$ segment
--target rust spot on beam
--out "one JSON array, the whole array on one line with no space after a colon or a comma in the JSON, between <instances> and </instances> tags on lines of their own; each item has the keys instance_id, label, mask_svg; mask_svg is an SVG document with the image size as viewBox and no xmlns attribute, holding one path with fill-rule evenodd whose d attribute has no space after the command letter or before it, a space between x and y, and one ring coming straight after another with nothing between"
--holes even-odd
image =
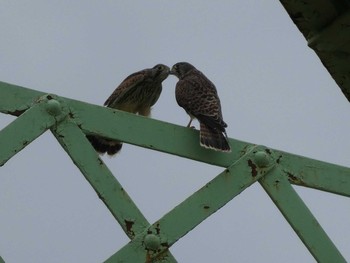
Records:
<instances>
[{"instance_id":1,"label":"rust spot on beam","mask_svg":"<svg viewBox=\"0 0 350 263\"><path fill-rule=\"evenodd\" d=\"M133 232L132 228L135 222L130 220L126 220L126 219L124 220L125 224L126 230L129 236L130 236L134 237L135 235L134 230Z\"/></svg>"},{"instance_id":2,"label":"rust spot on beam","mask_svg":"<svg viewBox=\"0 0 350 263\"><path fill-rule=\"evenodd\" d=\"M155 228L157 236L158 235L160 234L160 225L161 224L157 223Z\"/></svg>"},{"instance_id":3,"label":"rust spot on beam","mask_svg":"<svg viewBox=\"0 0 350 263\"><path fill-rule=\"evenodd\" d=\"M170 247L168 243L169 242L163 242L160 244L164 247L169 248Z\"/></svg>"},{"instance_id":4,"label":"rust spot on beam","mask_svg":"<svg viewBox=\"0 0 350 263\"><path fill-rule=\"evenodd\" d=\"M282 155L281 155L277 158L276 163L279 164L282 157Z\"/></svg>"},{"instance_id":5,"label":"rust spot on beam","mask_svg":"<svg viewBox=\"0 0 350 263\"><path fill-rule=\"evenodd\" d=\"M266 148L265 151L267 154L271 155L271 150Z\"/></svg>"},{"instance_id":6,"label":"rust spot on beam","mask_svg":"<svg viewBox=\"0 0 350 263\"><path fill-rule=\"evenodd\" d=\"M292 173L290 172L286 172L286 173L288 177L288 181L291 183L292 183L303 186L304 184L305 186L305 184L302 179L296 176Z\"/></svg>"},{"instance_id":7,"label":"rust spot on beam","mask_svg":"<svg viewBox=\"0 0 350 263\"><path fill-rule=\"evenodd\" d=\"M278 190L280 181L279 180L275 180L274 185L274 186L276 189L277 190Z\"/></svg>"},{"instance_id":8,"label":"rust spot on beam","mask_svg":"<svg viewBox=\"0 0 350 263\"><path fill-rule=\"evenodd\" d=\"M257 167L253 162L253 161L249 159L248 162L248 166L252 167L251 168L251 173L253 177L256 177L258 173L257 171Z\"/></svg>"},{"instance_id":9,"label":"rust spot on beam","mask_svg":"<svg viewBox=\"0 0 350 263\"><path fill-rule=\"evenodd\" d=\"M12 116L17 116L17 117L24 113L26 110L15 110L13 111L7 111L7 114L14 115Z\"/></svg>"}]
</instances>

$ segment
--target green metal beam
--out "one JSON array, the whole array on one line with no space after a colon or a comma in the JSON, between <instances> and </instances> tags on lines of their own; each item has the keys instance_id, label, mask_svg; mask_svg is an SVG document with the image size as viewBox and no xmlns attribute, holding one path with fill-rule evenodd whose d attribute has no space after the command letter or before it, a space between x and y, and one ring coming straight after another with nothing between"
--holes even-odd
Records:
<instances>
[{"instance_id":1,"label":"green metal beam","mask_svg":"<svg viewBox=\"0 0 350 263\"><path fill-rule=\"evenodd\" d=\"M108 138L118 139L128 143L134 144L143 147L173 154L192 159L224 167L228 166L241 157L248 149L254 145L237 140L231 139L231 145L235 145L236 150L230 154L217 152L204 149L199 146L198 131L181 126L171 124L125 112L102 107L87 103L62 97L59 97L63 104L67 105L70 111L70 116L86 134L99 134ZM0 98L0 111L6 113L15 115L18 114L19 110L25 108L21 105L29 105L44 93L17 86L2 82L0 82L0 91L2 95ZM6 109L10 106L8 101L12 101L15 106L11 105L11 112ZM23 89L25 96L18 96ZM143 136L139 135L141 130ZM3 99L5 97L9 100Z\"/></svg>"},{"instance_id":2,"label":"green metal beam","mask_svg":"<svg viewBox=\"0 0 350 263\"><path fill-rule=\"evenodd\" d=\"M0 112L7 114L12 114L10 115L18 116L33 105L40 97L45 95L46 93L26 88L3 82L0 82Z\"/></svg>"},{"instance_id":3,"label":"green metal beam","mask_svg":"<svg viewBox=\"0 0 350 263\"><path fill-rule=\"evenodd\" d=\"M236 140L230 139L233 150L230 154L206 150L198 145L198 131L175 125L77 101L52 95L43 95L43 93L0 82L0 111L20 117L0 132L0 142L3 148L0 154L0 161L4 163L29 142L33 140L49 128L119 223L132 241L111 257L106 262L161 262L177 262L168 250L171 245L197 225L258 179L278 207L316 259L320 262L326 262L331 258L344 263L343 258L319 225L313 226L316 221L289 184L292 183L343 195L350 196L350 168L335 165ZM191 159L223 167L229 167L212 181L152 225L150 225L119 183L99 157L86 138L84 134L94 134ZM324 255L325 248L331 250L330 255ZM271 168L273 175L266 175ZM316 238L311 236L314 231ZM300 219L300 213L305 220ZM31 127L29 133L27 127Z\"/></svg>"},{"instance_id":4,"label":"green metal beam","mask_svg":"<svg viewBox=\"0 0 350 263\"><path fill-rule=\"evenodd\" d=\"M90 184L100 198L105 204L130 239L143 232L150 224L139 210L122 186L99 157L85 136L75 123L69 120L65 120L55 127L52 131L58 141L68 154ZM168 263L176 262L175 258L168 251L165 255Z\"/></svg>"},{"instance_id":5,"label":"green metal beam","mask_svg":"<svg viewBox=\"0 0 350 263\"><path fill-rule=\"evenodd\" d=\"M1 147L0 156L0 166L4 165L10 158L24 148L30 143L61 119L68 113L66 112L55 112L60 103L50 95L45 95L19 117L0 131L0 143ZM10 96L9 100L11 100Z\"/></svg>"},{"instance_id":6,"label":"green metal beam","mask_svg":"<svg viewBox=\"0 0 350 263\"><path fill-rule=\"evenodd\" d=\"M301 186L308 187L345 196L350 197L350 169L346 167L320 161L300 156L279 151L275 151L275 155L283 173L291 183Z\"/></svg>"},{"instance_id":7,"label":"green metal beam","mask_svg":"<svg viewBox=\"0 0 350 263\"><path fill-rule=\"evenodd\" d=\"M270 171L275 166L270 152L264 148L259 146L252 149L211 181L176 207L169 212L156 222L143 233L136 237L128 244L108 259L105 263L120 262L148 262L162 254L178 240L212 214L222 207L240 193Z\"/></svg>"},{"instance_id":8,"label":"green metal beam","mask_svg":"<svg viewBox=\"0 0 350 263\"><path fill-rule=\"evenodd\" d=\"M329 238L305 204L295 191L286 178L281 170L277 168L268 174L259 181L272 200L281 212L310 252L318 262L325 263L334 262L341 263L346 261Z\"/></svg>"},{"instance_id":9,"label":"green metal beam","mask_svg":"<svg viewBox=\"0 0 350 263\"><path fill-rule=\"evenodd\" d=\"M62 122L55 128L52 131L55 137L71 158L74 163L80 170L86 179L97 193L100 199L104 202L115 218L119 223L129 238L133 238L135 234L142 232L149 224L146 219L139 210L130 198L125 190L100 158L82 132L75 123L68 120Z\"/></svg>"},{"instance_id":10,"label":"green metal beam","mask_svg":"<svg viewBox=\"0 0 350 263\"><path fill-rule=\"evenodd\" d=\"M198 145L198 131L184 127L147 118L78 101L60 97L61 104L66 104L70 111L70 116L79 126L86 133L100 134L106 137L117 139L143 147L160 151L226 168L246 153L251 148L256 146L254 144L233 139L230 139L230 143L235 150L230 154L217 152L204 149ZM285 171L289 178L291 183L330 192L350 196L350 168L319 161L312 159L276 150L270 149L274 152L279 163L285 167ZM12 114L5 108L11 106L11 110L16 113L19 109L23 109L23 104L28 105L44 94L44 93L0 82L0 89L2 96L0 96L0 111ZM16 107L9 105L8 101L12 101ZM22 90L25 95L19 96ZM20 102L15 102L17 97ZM140 131L142 131L143 136L140 136Z\"/></svg>"}]
</instances>

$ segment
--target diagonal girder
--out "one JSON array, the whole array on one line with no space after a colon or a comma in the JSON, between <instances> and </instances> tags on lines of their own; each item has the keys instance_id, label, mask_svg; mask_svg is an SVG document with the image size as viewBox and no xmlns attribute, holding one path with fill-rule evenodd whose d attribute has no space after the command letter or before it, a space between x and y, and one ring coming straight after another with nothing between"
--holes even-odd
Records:
<instances>
[{"instance_id":1,"label":"diagonal girder","mask_svg":"<svg viewBox=\"0 0 350 263\"><path fill-rule=\"evenodd\" d=\"M300 186L304 186L345 196L350 197L350 169L346 167L324 162L305 157L287 153L280 151L274 151L278 162L281 166L282 172L288 179L292 183Z\"/></svg>"},{"instance_id":2,"label":"diagonal girder","mask_svg":"<svg viewBox=\"0 0 350 263\"><path fill-rule=\"evenodd\" d=\"M165 252L179 239L243 191L271 170L274 166L270 151L266 151L263 147L259 146L251 149L245 155L235 162L203 187L161 218L145 231L136 237L127 245L109 258L105 263L120 262L152 262L153 259Z\"/></svg>"},{"instance_id":3,"label":"diagonal girder","mask_svg":"<svg viewBox=\"0 0 350 263\"><path fill-rule=\"evenodd\" d=\"M19 117L0 131L0 143L1 147L0 156L0 166L4 165L9 159L24 148L48 129L52 126L59 120L65 117L66 113L62 112L61 106L59 102L53 98L53 95L46 95L41 98Z\"/></svg>"},{"instance_id":4,"label":"diagonal girder","mask_svg":"<svg viewBox=\"0 0 350 263\"><path fill-rule=\"evenodd\" d=\"M68 120L62 122L58 125L52 131L58 141L65 150L75 164L80 170L84 176L98 194L99 198L103 201L129 237L133 238L135 234L143 231L149 224L146 219L132 201L122 186L101 159L88 141L85 136L75 123Z\"/></svg>"},{"instance_id":5,"label":"diagonal girder","mask_svg":"<svg viewBox=\"0 0 350 263\"><path fill-rule=\"evenodd\" d=\"M134 203L122 186L99 157L80 129L78 128L76 124L68 120L65 120L58 125L52 131L58 141L68 154L90 184L118 222L124 231L131 239L143 231L150 225L146 219ZM167 254L167 262L177 262L169 252Z\"/></svg>"},{"instance_id":6,"label":"diagonal girder","mask_svg":"<svg viewBox=\"0 0 350 263\"><path fill-rule=\"evenodd\" d=\"M326 263L330 262L345 263L346 261L317 221L310 211L296 192L288 181L287 177L284 175L279 166L259 181L262 186L288 222L305 245L317 261Z\"/></svg>"}]
</instances>

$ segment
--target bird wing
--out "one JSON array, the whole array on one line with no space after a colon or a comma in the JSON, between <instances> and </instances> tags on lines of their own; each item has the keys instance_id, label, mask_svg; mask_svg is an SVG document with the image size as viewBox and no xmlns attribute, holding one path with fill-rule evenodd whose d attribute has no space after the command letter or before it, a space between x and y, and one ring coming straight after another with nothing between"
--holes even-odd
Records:
<instances>
[{"instance_id":1,"label":"bird wing","mask_svg":"<svg viewBox=\"0 0 350 263\"><path fill-rule=\"evenodd\" d=\"M122 82L114 91L110 96L105 102L104 105L108 107L112 107L113 108L120 104L124 103L130 97L129 94L133 92L133 91L139 84L143 82L146 77L146 72L147 71L144 70L137 72L130 75L125 79Z\"/></svg>"},{"instance_id":2,"label":"bird wing","mask_svg":"<svg viewBox=\"0 0 350 263\"><path fill-rule=\"evenodd\" d=\"M196 72L179 81L177 85L178 90L177 99L178 104L186 110L190 114L197 118L201 122L207 125L211 128L215 128L224 131L227 124L223 121L220 101L214 84L208 79L200 72Z\"/></svg>"}]
</instances>

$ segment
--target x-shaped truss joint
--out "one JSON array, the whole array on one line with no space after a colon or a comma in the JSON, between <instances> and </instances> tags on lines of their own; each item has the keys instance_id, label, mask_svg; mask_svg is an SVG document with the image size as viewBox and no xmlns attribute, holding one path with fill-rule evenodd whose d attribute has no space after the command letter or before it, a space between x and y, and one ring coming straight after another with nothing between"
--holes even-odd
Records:
<instances>
[{"instance_id":1,"label":"x-shaped truss joint","mask_svg":"<svg viewBox=\"0 0 350 263\"><path fill-rule=\"evenodd\" d=\"M248 153L247 160L248 165L251 169L251 175L254 177L259 176L257 175L262 176L266 174L268 172L274 167L276 163L276 159L273 151L270 149L264 146L258 145L260 146L256 146Z\"/></svg>"}]
</instances>

